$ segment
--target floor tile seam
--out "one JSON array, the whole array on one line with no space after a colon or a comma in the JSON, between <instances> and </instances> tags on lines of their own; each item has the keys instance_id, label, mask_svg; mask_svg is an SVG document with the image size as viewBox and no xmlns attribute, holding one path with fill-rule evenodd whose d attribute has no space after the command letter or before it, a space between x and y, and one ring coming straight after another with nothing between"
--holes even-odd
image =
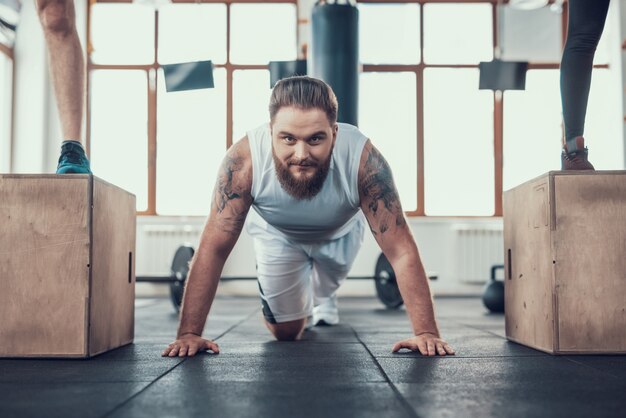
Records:
<instances>
[{"instance_id":1,"label":"floor tile seam","mask_svg":"<svg viewBox=\"0 0 626 418\"><path fill-rule=\"evenodd\" d=\"M108 384L135 383L145 383L147 384L155 380L146 378L144 379L122 380L115 379L93 380L77 380L75 381L70 379L66 380L63 380L63 384L76 385ZM33 385L32 380L27 382L0 382L1 385L8 384L15 386L20 385ZM58 383L59 379L52 380L40 379L35 383L38 384L48 385L52 383Z\"/></svg>"},{"instance_id":2,"label":"floor tile seam","mask_svg":"<svg viewBox=\"0 0 626 418\"><path fill-rule=\"evenodd\" d=\"M342 366L344 363L351 364L344 358L348 355L352 356L351 359L358 360L371 360L371 355L367 353L350 353L350 352L325 356L317 356L314 361L310 355L290 355L290 353L266 353L262 354L246 353L231 353L227 354L200 353L197 355L203 355L209 357L216 357L211 361L222 362L230 362L237 360L240 362L247 362L252 360L259 361L264 361L268 359L276 359L277 355L281 355L281 361L288 363L289 361L300 362L307 359L309 364L314 364L317 362L325 362L333 360L341 360Z\"/></svg>"},{"instance_id":3,"label":"floor tile seam","mask_svg":"<svg viewBox=\"0 0 626 418\"><path fill-rule=\"evenodd\" d=\"M615 375L610 372L603 370L597 368L587 364L568 357L563 357L565 361L566 360L582 366L588 369L591 369L602 374L605 374L610 376L619 380L622 380L623 378L619 376Z\"/></svg>"},{"instance_id":4,"label":"floor tile seam","mask_svg":"<svg viewBox=\"0 0 626 418\"><path fill-rule=\"evenodd\" d=\"M102 416L104 418L110 416L117 411L147 390L150 387L182 364L189 358L185 357L177 364L173 367L167 370L139 391L132 396L127 399ZM227 333L247 320L255 314L261 309L257 308L248 315L233 325L221 334L214 338L214 341L220 338Z\"/></svg>"},{"instance_id":5,"label":"floor tile seam","mask_svg":"<svg viewBox=\"0 0 626 418\"><path fill-rule=\"evenodd\" d=\"M259 344L269 342L275 342L277 341L273 339L263 340L249 340L241 339L237 340L229 339L225 339L227 340L222 340L222 342L235 343L243 343L245 342L251 344ZM319 341L315 343L321 345L345 344L359 344L359 342L344 342L338 343L330 341L326 342L319 342Z\"/></svg>"},{"instance_id":6,"label":"floor tile seam","mask_svg":"<svg viewBox=\"0 0 626 418\"><path fill-rule=\"evenodd\" d=\"M309 356L313 353L299 354L296 355L291 352L266 352L262 353L254 352L241 352L231 351L225 354L220 353L220 358L226 359L231 358L249 359L268 358L274 358L278 355L290 356L285 358L292 359L292 358L296 359L312 358ZM330 359L343 359L348 354L357 356L361 356L364 358L369 358L368 353L360 353L344 351L344 352L323 353L316 356L317 358Z\"/></svg>"},{"instance_id":7,"label":"floor tile seam","mask_svg":"<svg viewBox=\"0 0 626 418\"><path fill-rule=\"evenodd\" d=\"M493 359L516 358L543 358L547 356L543 354L530 354L528 355L508 355L486 356L468 356L450 355L438 357L437 358L464 359L472 359L476 360L485 359ZM432 357L426 356L418 357L420 356L407 356L405 357L401 355L382 355L375 358L382 358L405 359L414 359L425 360L432 359Z\"/></svg>"},{"instance_id":8,"label":"floor tile seam","mask_svg":"<svg viewBox=\"0 0 626 418\"><path fill-rule=\"evenodd\" d=\"M117 411L144 392L158 381L175 369L185 362L187 358L184 358L171 368L170 368L164 372L155 379L150 382L141 389L131 396L119 404L109 411L102 415L103 418L110 416Z\"/></svg>"},{"instance_id":9,"label":"floor tile seam","mask_svg":"<svg viewBox=\"0 0 626 418\"><path fill-rule=\"evenodd\" d=\"M502 336L502 335L496 333L489 330L484 329L468 324L462 322L454 321L456 323L465 327L487 333L499 338L502 339L508 340L507 338Z\"/></svg>"},{"instance_id":10,"label":"floor tile seam","mask_svg":"<svg viewBox=\"0 0 626 418\"><path fill-rule=\"evenodd\" d=\"M357 340L361 343L364 348L369 354L390 388L400 402L411 417L415 418L419 418L419 416L412 406L410 404L406 398L402 395L396 386L391 380L380 363L367 346L360 338L357 332L351 327Z\"/></svg>"},{"instance_id":11,"label":"floor tile seam","mask_svg":"<svg viewBox=\"0 0 626 418\"><path fill-rule=\"evenodd\" d=\"M211 380L206 382L209 384L218 384L216 383L225 384L239 384L243 383L256 384L266 383L268 380L256 379L241 379L237 380L221 379ZM368 380L353 382L356 383L366 385L379 385L383 384L388 385L387 381L383 379L374 380L373 378ZM289 385L301 385L306 388L310 388L310 381L304 378L301 380L297 380L289 379ZM347 384L343 385L339 385L336 387L354 387ZM335 387L332 385L325 385L325 387ZM170 380L164 380L164 382L168 382Z\"/></svg>"},{"instance_id":12,"label":"floor tile seam","mask_svg":"<svg viewBox=\"0 0 626 418\"><path fill-rule=\"evenodd\" d=\"M261 308L255 308L254 310L242 319L238 321L216 337L211 340L215 341L222 337L240 325L245 322L260 311Z\"/></svg>"}]
</instances>

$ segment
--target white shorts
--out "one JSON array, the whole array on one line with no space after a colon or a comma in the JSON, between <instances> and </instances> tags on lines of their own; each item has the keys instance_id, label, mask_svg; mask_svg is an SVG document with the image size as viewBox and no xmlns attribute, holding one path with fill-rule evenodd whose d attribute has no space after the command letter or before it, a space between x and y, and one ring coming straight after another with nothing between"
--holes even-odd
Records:
<instances>
[{"instance_id":1,"label":"white shorts","mask_svg":"<svg viewBox=\"0 0 626 418\"><path fill-rule=\"evenodd\" d=\"M359 220L348 234L336 239L317 243L305 244L292 241L279 232L253 226L247 230L253 237L256 256L258 281L265 319L270 323L278 323L306 318L311 315L314 307L324 302L333 295L347 276L363 241L364 229L364 222Z\"/></svg>"}]
</instances>

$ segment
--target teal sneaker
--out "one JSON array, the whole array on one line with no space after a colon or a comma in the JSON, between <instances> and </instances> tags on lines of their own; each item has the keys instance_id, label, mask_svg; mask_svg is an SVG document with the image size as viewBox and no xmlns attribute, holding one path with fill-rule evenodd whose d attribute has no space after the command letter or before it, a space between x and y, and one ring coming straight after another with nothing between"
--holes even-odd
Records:
<instances>
[{"instance_id":1,"label":"teal sneaker","mask_svg":"<svg viewBox=\"0 0 626 418\"><path fill-rule=\"evenodd\" d=\"M83 147L77 141L68 141L63 143L61 150L61 154L59 158L56 174L92 174L89 161L85 154Z\"/></svg>"}]
</instances>

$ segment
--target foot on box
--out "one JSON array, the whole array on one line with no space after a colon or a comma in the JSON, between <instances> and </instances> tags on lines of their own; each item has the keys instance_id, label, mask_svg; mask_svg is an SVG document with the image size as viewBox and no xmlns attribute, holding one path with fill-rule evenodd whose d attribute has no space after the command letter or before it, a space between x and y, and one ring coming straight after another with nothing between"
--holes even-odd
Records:
<instances>
[{"instance_id":1,"label":"foot on box","mask_svg":"<svg viewBox=\"0 0 626 418\"><path fill-rule=\"evenodd\" d=\"M594 170L594 166L588 161L588 150L584 145L584 138L581 136L577 136L575 140L568 144L564 144L561 156L561 170Z\"/></svg>"},{"instance_id":2,"label":"foot on box","mask_svg":"<svg viewBox=\"0 0 626 418\"><path fill-rule=\"evenodd\" d=\"M62 144L61 150L61 154L59 158L56 174L91 174L90 164L82 146L78 141L67 141Z\"/></svg>"}]
</instances>

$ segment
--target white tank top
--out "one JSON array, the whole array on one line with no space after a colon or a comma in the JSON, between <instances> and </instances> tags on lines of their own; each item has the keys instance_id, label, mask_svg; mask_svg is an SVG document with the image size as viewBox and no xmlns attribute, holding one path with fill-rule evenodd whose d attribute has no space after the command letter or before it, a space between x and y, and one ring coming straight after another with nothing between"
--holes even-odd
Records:
<instances>
[{"instance_id":1,"label":"white tank top","mask_svg":"<svg viewBox=\"0 0 626 418\"><path fill-rule=\"evenodd\" d=\"M279 233L289 239L300 242L312 242L336 239L350 232L357 222L363 222L364 218L360 210L360 202L358 186L358 170L363 149L367 139L356 127L348 124L338 123L339 129L332 154L329 172L320 192L310 200L297 200L283 190L278 180L272 155L272 141L269 123L247 132L253 166L253 176L251 193L253 198L253 210L249 212L247 230L252 236L256 233Z\"/></svg>"}]
</instances>

